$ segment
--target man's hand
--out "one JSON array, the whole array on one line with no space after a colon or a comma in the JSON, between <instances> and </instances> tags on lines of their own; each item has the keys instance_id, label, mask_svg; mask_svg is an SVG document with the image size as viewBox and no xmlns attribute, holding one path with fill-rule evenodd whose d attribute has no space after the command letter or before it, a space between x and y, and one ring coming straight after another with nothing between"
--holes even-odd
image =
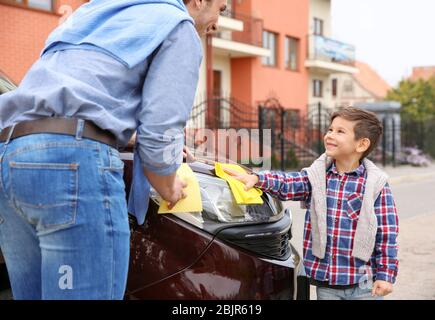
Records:
<instances>
[{"instance_id":1,"label":"man's hand","mask_svg":"<svg viewBox=\"0 0 435 320\"><path fill-rule=\"evenodd\" d=\"M136 139L136 131L131 138L128 143L127 148L132 149L135 147Z\"/></svg>"},{"instance_id":2,"label":"man's hand","mask_svg":"<svg viewBox=\"0 0 435 320\"><path fill-rule=\"evenodd\" d=\"M177 176L175 179L172 192L166 197L168 198L164 198L168 203L168 210L172 210L179 201L186 198L187 196L183 189L187 187L187 183L183 181Z\"/></svg>"},{"instance_id":3,"label":"man's hand","mask_svg":"<svg viewBox=\"0 0 435 320\"><path fill-rule=\"evenodd\" d=\"M144 172L150 183L164 200L168 202L168 207L170 210L182 199L186 198L186 195L183 189L187 187L187 184L183 181L174 173L168 176L161 176L154 173L146 169L145 168Z\"/></svg>"},{"instance_id":4,"label":"man's hand","mask_svg":"<svg viewBox=\"0 0 435 320\"><path fill-rule=\"evenodd\" d=\"M259 181L259 179L257 175L251 174L243 174L231 169L227 168L223 168L223 169L227 174L231 176L245 185L245 191L247 191L253 188Z\"/></svg>"},{"instance_id":5,"label":"man's hand","mask_svg":"<svg viewBox=\"0 0 435 320\"><path fill-rule=\"evenodd\" d=\"M374 283L374 284L372 292L372 296L378 296L383 297L388 295L393 292L393 286L391 283L384 281L379 280Z\"/></svg>"}]
</instances>

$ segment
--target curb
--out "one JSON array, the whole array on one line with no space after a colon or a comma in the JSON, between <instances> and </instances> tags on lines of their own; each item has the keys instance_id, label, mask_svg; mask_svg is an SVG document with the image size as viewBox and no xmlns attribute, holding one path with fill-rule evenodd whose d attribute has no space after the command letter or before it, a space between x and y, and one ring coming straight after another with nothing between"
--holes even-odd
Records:
<instances>
[{"instance_id":1,"label":"curb","mask_svg":"<svg viewBox=\"0 0 435 320\"><path fill-rule=\"evenodd\" d=\"M428 172L430 173L425 173L413 175L407 175L395 177L388 179L389 184L391 185L404 183L417 182L428 180L435 177L435 172Z\"/></svg>"}]
</instances>

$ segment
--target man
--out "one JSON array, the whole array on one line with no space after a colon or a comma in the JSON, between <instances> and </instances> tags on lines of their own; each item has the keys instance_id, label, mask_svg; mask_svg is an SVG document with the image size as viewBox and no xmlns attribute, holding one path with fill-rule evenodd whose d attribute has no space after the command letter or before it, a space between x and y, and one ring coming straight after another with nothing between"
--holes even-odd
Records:
<instances>
[{"instance_id":1,"label":"man","mask_svg":"<svg viewBox=\"0 0 435 320\"><path fill-rule=\"evenodd\" d=\"M226 0L94 0L79 8L67 21L50 35L40 58L31 68L16 91L0 96L0 161L0 244L7 266L15 299L122 299L125 291L129 257L129 229L123 179L123 165L116 147L126 145L136 130L137 134L136 167L140 167L151 185L173 206L184 196L183 189L186 185L176 177L176 171L182 162L183 146L183 131L190 113L197 84L202 52L199 35L215 30L219 15L226 7ZM144 220L144 212L139 212L138 220Z\"/></svg>"}]
</instances>

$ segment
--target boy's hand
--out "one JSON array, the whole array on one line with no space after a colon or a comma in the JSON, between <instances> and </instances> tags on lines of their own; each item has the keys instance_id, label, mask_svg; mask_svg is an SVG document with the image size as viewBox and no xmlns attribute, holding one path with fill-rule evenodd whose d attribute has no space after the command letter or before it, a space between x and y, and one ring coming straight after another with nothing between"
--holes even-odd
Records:
<instances>
[{"instance_id":1,"label":"boy's hand","mask_svg":"<svg viewBox=\"0 0 435 320\"><path fill-rule=\"evenodd\" d=\"M192 163L196 162L196 158L195 157L188 148L189 147L185 146L183 148L183 158L186 163Z\"/></svg>"},{"instance_id":2,"label":"boy's hand","mask_svg":"<svg viewBox=\"0 0 435 320\"><path fill-rule=\"evenodd\" d=\"M379 280L374 283L374 284L372 292L372 296L378 296L383 297L388 295L393 292L393 286L391 283L384 281Z\"/></svg>"},{"instance_id":3,"label":"boy's hand","mask_svg":"<svg viewBox=\"0 0 435 320\"><path fill-rule=\"evenodd\" d=\"M243 174L231 169L227 168L223 168L224 172L241 182L245 185L245 191L247 191L253 188L259 181L258 176L253 174Z\"/></svg>"}]
</instances>

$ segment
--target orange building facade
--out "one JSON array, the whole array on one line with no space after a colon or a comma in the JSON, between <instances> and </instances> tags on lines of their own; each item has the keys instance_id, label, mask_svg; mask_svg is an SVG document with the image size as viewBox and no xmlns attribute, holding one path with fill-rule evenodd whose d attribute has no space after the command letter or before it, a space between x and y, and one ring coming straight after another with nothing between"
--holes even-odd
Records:
<instances>
[{"instance_id":1,"label":"orange building facade","mask_svg":"<svg viewBox=\"0 0 435 320\"><path fill-rule=\"evenodd\" d=\"M236 7L237 12L261 18L263 22L263 30L274 35L276 41L274 41L275 47L271 54L275 56L271 65L265 64L262 58L237 58L232 60L232 93L237 99L254 106L260 102L270 99L277 99L284 107L297 109L305 107L308 102L307 92L308 80L307 70L304 66L307 45L309 2L305 0L270 0L266 1L260 0L243 0L240 5ZM292 70L285 64L286 48L286 37L290 37L297 42L296 55L297 63L296 70ZM263 46L266 46L264 37L263 35Z\"/></svg>"},{"instance_id":2,"label":"orange building facade","mask_svg":"<svg viewBox=\"0 0 435 320\"><path fill-rule=\"evenodd\" d=\"M19 83L27 71L37 59L44 46L45 40L53 29L65 20L66 17L77 7L86 2L85 0L23 0L19 1L9 0L0 0L0 69L8 75L14 82Z\"/></svg>"},{"instance_id":3,"label":"orange building facade","mask_svg":"<svg viewBox=\"0 0 435 320\"><path fill-rule=\"evenodd\" d=\"M419 79L428 80L432 77L434 77L435 75L435 66L423 66L421 67L414 67L412 71L412 74L409 79L412 81L418 81Z\"/></svg>"},{"instance_id":4,"label":"orange building facade","mask_svg":"<svg viewBox=\"0 0 435 320\"><path fill-rule=\"evenodd\" d=\"M231 58L231 52L229 56L231 69L231 84L230 95L248 105L255 106L258 102L273 98L278 99L286 107L299 108L307 104L307 92L308 78L307 71L303 64L306 54L306 40L308 32L308 16L309 4L308 0L238 0L230 7L240 16L244 16L243 20L254 18L261 19L263 29L276 34L277 38L276 49L276 66L265 66L260 56ZM26 72L38 57L50 32L63 21L75 8L88 1L84 0L0 0L0 69L8 75L14 81L19 84ZM298 40L297 51L298 66L296 70L290 70L285 66L284 57L286 35ZM262 46L262 29L256 28L250 36L259 39L256 46Z\"/></svg>"}]
</instances>

